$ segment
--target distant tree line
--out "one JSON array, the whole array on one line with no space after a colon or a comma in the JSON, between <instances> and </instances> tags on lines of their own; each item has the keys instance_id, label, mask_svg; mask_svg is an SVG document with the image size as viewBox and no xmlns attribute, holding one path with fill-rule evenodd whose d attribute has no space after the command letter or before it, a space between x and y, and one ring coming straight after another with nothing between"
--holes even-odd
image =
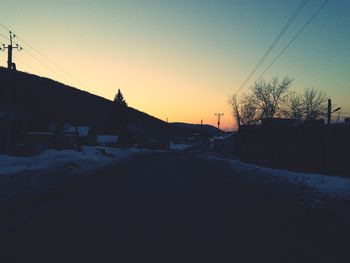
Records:
<instances>
[{"instance_id":1,"label":"distant tree line","mask_svg":"<svg viewBox=\"0 0 350 263\"><path fill-rule=\"evenodd\" d=\"M327 104L328 96L323 92L313 88L308 88L299 93L290 90L293 80L285 76L281 81L277 76L270 81L267 81L262 79L254 83L247 92L240 95L233 95L229 98L229 102L232 107L233 116L238 126L243 125L250 125L259 123L262 119L269 118L290 118L295 120L299 123L319 119L325 117L327 110Z\"/></svg>"}]
</instances>

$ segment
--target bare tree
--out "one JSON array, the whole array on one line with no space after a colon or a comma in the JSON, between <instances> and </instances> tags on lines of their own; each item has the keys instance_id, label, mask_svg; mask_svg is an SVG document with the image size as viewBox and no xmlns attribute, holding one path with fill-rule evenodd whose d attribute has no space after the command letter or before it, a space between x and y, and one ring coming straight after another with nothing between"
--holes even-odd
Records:
<instances>
[{"instance_id":1,"label":"bare tree","mask_svg":"<svg viewBox=\"0 0 350 263\"><path fill-rule=\"evenodd\" d=\"M255 83L247 94L243 94L239 99L236 95L232 96L229 101L232 106L233 115L238 126L245 125L255 124L264 118L277 118L284 117L294 119L299 122L313 120L324 117L327 111L327 97L324 92L314 89L306 89L301 95L295 92L290 92L289 90L293 80L287 77L286 77L281 81L277 78L272 79L269 83L264 80L260 80Z\"/></svg>"},{"instance_id":2,"label":"bare tree","mask_svg":"<svg viewBox=\"0 0 350 263\"><path fill-rule=\"evenodd\" d=\"M252 93L256 100L257 107L260 111L260 119L264 118L268 118L281 117L283 114L283 106L288 96L288 92L290 87L293 80L287 77L285 77L281 82L276 76L271 82L267 82L264 80L260 80L256 82L252 88Z\"/></svg>"},{"instance_id":3,"label":"bare tree","mask_svg":"<svg viewBox=\"0 0 350 263\"><path fill-rule=\"evenodd\" d=\"M282 117L283 115L284 104L287 99L290 86L293 80L286 77L281 81L277 78L273 78L271 82L267 82L264 80L257 81L247 94L243 94L239 99L236 94L229 99L233 111L233 115L238 126L255 124L263 118L267 118Z\"/></svg>"},{"instance_id":4,"label":"bare tree","mask_svg":"<svg viewBox=\"0 0 350 263\"><path fill-rule=\"evenodd\" d=\"M232 108L232 113L235 120L239 129L240 126L241 124L241 111L240 104L237 99L237 95L232 95L229 99L229 103L231 104Z\"/></svg>"},{"instance_id":5,"label":"bare tree","mask_svg":"<svg viewBox=\"0 0 350 263\"><path fill-rule=\"evenodd\" d=\"M313 89L306 89L303 94L302 97L302 106L304 118L302 118L306 121L313 120L323 117L324 117L327 111L327 101L328 99L325 93L316 89L312 88Z\"/></svg>"},{"instance_id":6,"label":"bare tree","mask_svg":"<svg viewBox=\"0 0 350 263\"><path fill-rule=\"evenodd\" d=\"M249 125L257 123L259 120L257 117L257 105L256 100L253 94L243 94L239 100L238 101L237 95L233 95L229 100L230 105L231 104L233 112L233 116L238 126L243 125Z\"/></svg>"},{"instance_id":7,"label":"bare tree","mask_svg":"<svg viewBox=\"0 0 350 263\"><path fill-rule=\"evenodd\" d=\"M293 119L297 121L297 122L301 122L303 118L302 97L298 94L296 92L292 92L288 95L283 111L283 115L284 117Z\"/></svg>"},{"instance_id":8,"label":"bare tree","mask_svg":"<svg viewBox=\"0 0 350 263\"><path fill-rule=\"evenodd\" d=\"M241 123L244 125L250 125L255 124L260 120L258 117L258 112L257 103L256 99L253 94L244 94L241 101Z\"/></svg>"}]
</instances>

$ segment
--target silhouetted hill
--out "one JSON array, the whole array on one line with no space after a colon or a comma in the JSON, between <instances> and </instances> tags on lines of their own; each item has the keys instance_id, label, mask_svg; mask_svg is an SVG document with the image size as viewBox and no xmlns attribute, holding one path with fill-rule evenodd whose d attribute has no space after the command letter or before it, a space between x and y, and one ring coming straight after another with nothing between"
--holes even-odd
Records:
<instances>
[{"instance_id":1,"label":"silhouetted hill","mask_svg":"<svg viewBox=\"0 0 350 263\"><path fill-rule=\"evenodd\" d=\"M68 123L72 125L78 125L91 126L99 133L113 133L124 134L124 137L135 137L142 138L141 141L150 138L160 138L176 136L191 136L196 132L208 137L216 134L219 130L213 126L207 125L197 125L182 123L173 123L169 124L138 110L128 107L116 110L112 101L90 93L58 82L44 77L17 71L13 72L12 91L12 104L15 130L19 132L26 131L47 131L51 123L61 124ZM6 90L8 77L7 69L0 67L0 119L5 107L5 103L7 100Z\"/></svg>"},{"instance_id":2,"label":"silhouetted hill","mask_svg":"<svg viewBox=\"0 0 350 263\"><path fill-rule=\"evenodd\" d=\"M17 128L23 130L39 131L48 129L49 125L54 121L60 123L69 123L79 125L90 125L101 131L106 132L110 129L112 121L119 122L119 120L112 120L113 116L112 112L113 108L113 102L96 95L71 87L50 79L22 72L14 72L12 85L13 89L13 105ZM123 125L139 131L157 133L162 132L166 126L164 122L154 117L130 107L126 107L118 116L122 121ZM7 84L7 70L4 68L0 68L0 111L4 111L4 102L6 95L5 88Z\"/></svg>"}]
</instances>

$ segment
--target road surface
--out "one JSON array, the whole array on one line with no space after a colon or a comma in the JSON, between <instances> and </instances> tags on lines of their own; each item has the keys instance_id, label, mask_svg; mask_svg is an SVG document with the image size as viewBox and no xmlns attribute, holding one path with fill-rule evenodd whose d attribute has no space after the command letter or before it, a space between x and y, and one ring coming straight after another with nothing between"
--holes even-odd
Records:
<instances>
[{"instance_id":1,"label":"road surface","mask_svg":"<svg viewBox=\"0 0 350 263\"><path fill-rule=\"evenodd\" d=\"M258 184L243 180L241 176L232 173L227 165L221 161L199 159L195 155L180 153L158 153L138 158L89 175L71 177L55 189L56 195L40 200L45 204L29 216L0 233L0 262L249 262L350 262L349 239L349 227L345 225L334 215L321 209L306 208L280 194L276 196L266 188L260 188Z\"/></svg>"}]
</instances>

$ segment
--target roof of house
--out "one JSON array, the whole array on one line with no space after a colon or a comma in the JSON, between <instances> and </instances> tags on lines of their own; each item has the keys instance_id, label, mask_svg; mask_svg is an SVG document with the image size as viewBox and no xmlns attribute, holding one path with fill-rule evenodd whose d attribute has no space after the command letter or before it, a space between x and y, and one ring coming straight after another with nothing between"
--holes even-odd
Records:
<instances>
[{"instance_id":1,"label":"roof of house","mask_svg":"<svg viewBox=\"0 0 350 263\"><path fill-rule=\"evenodd\" d=\"M78 132L78 136L83 137L87 137L89 134L91 127L85 126L77 126L79 127L71 126L70 125L65 127L65 131L69 133L76 133L76 128Z\"/></svg>"},{"instance_id":2,"label":"roof of house","mask_svg":"<svg viewBox=\"0 0 350 263\"><path fill-rule=\"evenodd\" d=\"M119 138L119 136L117 135L97 135L96 138L96 142L99 143L117 143L117 142Z\"/></svg>"}]
</instances>

